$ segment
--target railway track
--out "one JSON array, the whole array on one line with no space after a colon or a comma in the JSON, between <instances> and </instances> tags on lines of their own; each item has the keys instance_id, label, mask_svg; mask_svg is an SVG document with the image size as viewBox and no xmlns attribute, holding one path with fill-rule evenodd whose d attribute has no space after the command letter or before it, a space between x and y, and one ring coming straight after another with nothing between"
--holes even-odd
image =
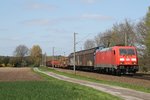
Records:
<instances>
[{"instance_id":1,"label":"railway track","mask_svg":"<svg viewBox=\"0 0 150 100\"><path fill-rule=\"evenodd\" d=\"M148 87L149 89L150 85L150 74L136 73L138 74L133 75L129 74L120 76L111 75L107 74L103 74L96 72L85 71L81 71L77 70L76 73L77 75L84 76L90 78L98 79L99 80L103 80L115 82L120 82L124 83L133 84L141 86ZM74 73L74 71L72 70L67 69L55 68L56 70L67 73Z\"/></svg>"},{"instance_id":2,"label":"railway track","mask_svg":"<svg viewBox=\"0 0 150 100\"><path fill-rule=\"evenodd\" d=\"M127 77L139 79L148 80L150 81L150 74L138 73L137 73L133 75L129 74L123 75L123 77Z\"/></svg>"},{"instance_id":3,"label":"railway track","mask_svg":"<svg viewBox=\"0 0 150 100\"><path fill-rule=\"evenodd\" d=\"M136 74L127 74L119 76L121 77L126 77L138 79L149 80L150 82L150 74L138 73L134 73ZM96 71L86 70L76 70L78 71L82 71L90 73L94 73L107 75L110 76L116 76L108 73L100 73ZM69 70L71 70L70 68Z\"/></svg>"},{"instance_id":4,"label":"railway track","mask_svg":"<svg viewBox=\"0 0 150 100\"><path fill-rule=\"evenodd\" d=\"M150 74L138 73L134 73L136 74L127 74L119 76L121 77L126 77L138 79L149 80L150 82ZM100 73L96 71L86 70L76 70L79 71L84 71L89 73L93 73L102 74L110 76L116 76L108 73ZM69 70L71 70L70 68Z\"/></svg>"}]
</instances>

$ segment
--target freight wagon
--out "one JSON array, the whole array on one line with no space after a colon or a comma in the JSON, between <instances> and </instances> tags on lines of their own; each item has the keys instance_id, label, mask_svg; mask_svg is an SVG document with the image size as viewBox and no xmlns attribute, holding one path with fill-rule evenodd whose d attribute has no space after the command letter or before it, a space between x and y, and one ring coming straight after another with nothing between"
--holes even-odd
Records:
<instances>
[{"instance_id":1,"label":"freight wagon","mask_svg":"<svg viewBox=\"0 0 150 100\"><path fill-rule=\"evenodd\" d=\"M91 49L79 51L75 53L76 55L75 63L76 67L76 69L89 69L93 70L94 68L95 63L94 65L95 58L94 58L96 50L100 48L103 48L101 47L96 47ZM74 64L74 53L71 53L68 58L69 62L69 67L72 67Z\"/></svg>"},{"instance_id":2,"label":"freight wagon","mask_svg":"<svg viewBox=\"0 0 150 100\"><path fill-rule=\"evenodd\" d=\"M50 60L46 62L46 66L51 67L59 67L60 65L60 61L58 60Z\"/></svg>"}]
</instances>

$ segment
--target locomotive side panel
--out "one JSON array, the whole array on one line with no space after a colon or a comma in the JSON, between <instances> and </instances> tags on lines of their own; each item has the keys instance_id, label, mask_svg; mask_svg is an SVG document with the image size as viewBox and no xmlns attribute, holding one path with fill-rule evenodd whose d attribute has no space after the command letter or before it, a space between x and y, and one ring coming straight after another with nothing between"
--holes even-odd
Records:
<instances>
[{"instance_id":1,"label":"locomotive side panel","mask_svg":"<svg viewBox=\"0 0 150 100\"><path fill-rule=\"evenodd\" d=\"M111 48L105 48L105 49L97 51L96 53L95 60L95 67L102 67L103 68L108 67L109 68L117 66L116 65L116 53L115 49Z\"/></svg>"}]
</instances>

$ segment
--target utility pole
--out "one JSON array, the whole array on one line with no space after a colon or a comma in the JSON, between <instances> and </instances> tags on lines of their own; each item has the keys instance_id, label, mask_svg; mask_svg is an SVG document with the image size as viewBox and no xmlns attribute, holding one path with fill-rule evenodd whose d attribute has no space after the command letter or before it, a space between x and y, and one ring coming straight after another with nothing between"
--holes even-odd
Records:
<instances>
[{"instance_id":1,"label":"utility pole","mask_svg":"<svg viewBox=\"0 0 150 100\"><path fill-rule=\"evenodd\" d=\"M52 51L53 53L52 62L52 66L54 69L54 46Z\"/></svg>"},{"instance_id":2,"label":"utility pole","mask_svg":"<svg viewBox=\"0 0 150 100\"><path fill-rule=\"evenodd\" d=\"M130 26L127 19L126 18L125 22L127 26L128 27L126 31L124 31L125 33L124 32L125 36L125 46L128 46L128 32L131 32L129 30Z\"/></svg>"},{"instance_id":3,"label":"utility pole","mask_svg":"<svg viewBox=\"0 0 150 100\"><path fill-rule=\"evenodd\" d=\"M65 56L65 51L64 53L64 58Z\"/></svg>"},{"instance_id":4,"label":"utility pole","mask_svg":"<svg viewBox=\"0 0 150 100\"><path fill-rule=\"evenodd\" d=\"M127 43L127 33L126 32L124 33L125 37L125 46L129 45Z\"/></svg>"},{"instance_id":5,"label":"utility pole","mask_svg":"<svg viewBox=\"0 0 150 100\"><path fill-rule=\"evenodd\" d=\"M82 46L80 48L82 51Z\"/></svg>"},{"instance_id":6,"label":"utility pole","mask_svg":"<svg viewBox=\"0 0 150 100\"><path fill-rule=\"evenodd\" d=\"M78 33L74 33L74 72L76 75L76 68L75 63L76 59L75 55L76 49L76 34Z\"/></svg>"}]
</instances>

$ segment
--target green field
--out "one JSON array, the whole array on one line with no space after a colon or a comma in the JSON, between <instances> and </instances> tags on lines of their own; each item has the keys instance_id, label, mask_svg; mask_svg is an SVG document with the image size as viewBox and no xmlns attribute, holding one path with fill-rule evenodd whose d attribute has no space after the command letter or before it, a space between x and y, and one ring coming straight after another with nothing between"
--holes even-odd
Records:
<instances>
[{"instance_id":1,"label":"green field","mask_svg":"<svg viewBox=\"0 0 150 100\"><path fill-rule=\"evenodd\" d=\"M75 75L74 73L70 74L71 73L60 72L53 69L44 67L40 67L39 69L45 71L49 71L59 74L74 78L85 80L89 81L94 82L105 84L111 85L118 86L126 88L133 89L138 91L147 92L145 93L150 93L150 87L148 88L136 85L129 84L120 82L116 82L104 80L100 80L92 78L84 77L86 76Z\"/></svg>"},{"instance_id":2,"label":"green field","mask_svg":"<svg viewBox=\"0 0 150 100\"><path fill-rule=\"evenodd\" d=\"M120 98L113 96L103 92L98 91L94 89L79 85L62 81L49 77L49 76L38 73L39 74L44 78L44 81L26 81L8 82L0 82L0 100L120 100Z\"/></svg>"}]
</instances>

